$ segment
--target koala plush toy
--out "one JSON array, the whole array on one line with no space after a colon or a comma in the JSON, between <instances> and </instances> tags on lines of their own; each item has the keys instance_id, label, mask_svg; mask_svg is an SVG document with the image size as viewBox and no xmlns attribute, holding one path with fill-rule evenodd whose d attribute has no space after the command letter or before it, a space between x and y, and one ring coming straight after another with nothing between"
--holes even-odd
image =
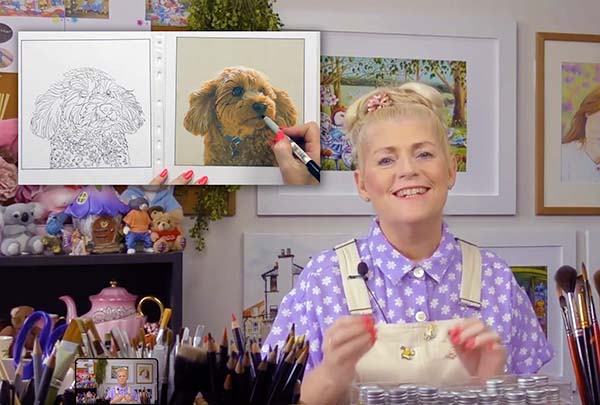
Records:
<instances>
[{"instance_id":1,"label":"koala plush toy","mask_svg":"<svg viewBox=\"0 0 600 405\"><path fill-rule=\"evenodd\" d=\"M16 203L8 206L0 206L0 228L2 228L2 241L0 245L0 252L6 256L13 256L21 254L39 254L43 253L44 247L40 236L35 234L36 226L34 222L44 212L39 204L33 203Z\"/></svg>"}]
</instances>

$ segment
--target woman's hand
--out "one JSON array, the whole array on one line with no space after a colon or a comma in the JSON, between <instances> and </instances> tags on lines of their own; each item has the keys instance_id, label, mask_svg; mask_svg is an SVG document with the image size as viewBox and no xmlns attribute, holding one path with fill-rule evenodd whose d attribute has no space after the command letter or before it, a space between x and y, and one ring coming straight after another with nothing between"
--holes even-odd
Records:
<instances>
[{"instance_id":1,"label":"woman's hand","mask_svg":"<svg viewBox=\"0 0 600 405\"><path fill-rule=\"evenodd\" d=\"M283 181L285 185L315 185L319 183L310 173L304 163L303 163L293 155L290 141L284 136L279 135L275 137L275 142L272 146L273 151L282 175ZM281 128L284 134L290 136L296 143L303 138L304 144L303 150L320 166L320 132L319 128L315 122L309 122L304 124L286 128Z\"/></svg>"},{"instance_id":2,"label":"woman's hand","mask_svg":"<svg viewBox=\"0 0 600 405\"><path fill-rule=\"evenodd\" d=\"M182 173L169 183L169 185L184 185L189 184L194 174L193 170L189 170L183 173ZM149 185L160 185L164 184L167 180L168 176L168 170L164 169L159 175L152 179ZM205 185L208 181L208 176L203 176L193 184L200 185Z\"/></svg>"},{"instance_id":3,"label":"woman's hand","mask_svg":"<svg viewBox=\"0 0 600 405\"><path fill-rule=\"evenodd\" d=\"M339 318L326 331L323 340L323 360L305 379L302 385L302 401L308 404L335 404L346 394L355 376L356 365L362 356L370 350L377 338L374 321L371 315L352 315Z\"/></svg>"},{"instance_id":4,"label":"woman's hand","mask_svg":"<svg viewBox=\"0 0 600 405\"><path fill-rule=\"evenodd\" d=\"M505 373L504 372L507 358L507 352L501 341L500 335L479 319L475 318L469 318L449 331L449 337L459 357L471 375L475 377L487 378Z\"/></svg>"}]
</instances>

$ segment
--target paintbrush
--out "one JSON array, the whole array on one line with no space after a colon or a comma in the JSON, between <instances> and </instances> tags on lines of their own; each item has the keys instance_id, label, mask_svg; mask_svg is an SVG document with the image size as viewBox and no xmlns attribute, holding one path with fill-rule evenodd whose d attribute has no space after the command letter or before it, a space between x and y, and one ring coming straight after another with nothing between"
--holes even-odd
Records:
<instances>
[{"instance_id":1,"label":"paintbrush","mask_svg":"<svg viewBox=\"0 0 600 405\"><path fill-rule=\"evenodd\" d=\"M34 345L32 354L33 370L34 391L37 395L39 388L40 381L42 377L43 366L42 363L42 352L38 337L35 337L34 341Z\"/></svg>"},{"instance_id":2,"label":"paintbrush","mask_svg":"<svg viewBox=\"0 0 600 405\"><path fill-rule=\"evenodd\" d=\"M163 346L166 342L166 328L170 320L172 313L172 309L168 308L165 308L161 317L159 330L156 337L156 345L163 344Z\"/></svg>"},{"instance_id":3,"label":"paintbrush","mask_svg":"<svg viewBox=\"0 0 600 405\"><path fill-rule=\"evenodd\" d=\"M579 284L577 291L577 302L578 312L581 328L583 332L583 336L584 344L586 349L587 359L590 365L592 381L592 387L595 393L597 399L600 398L600 382L598 379L598 371L595 354L592 342L593 331L589 322L588 314L589 313L584 291Z\"/></svg>"},{"instance_id":4,"label":"paintbrush","mask_svg":"<svg viewBox=\"0 0 600 405\"><path fill-rule=\"evenodd\" d=\"M44 404L45 402L49 387L55 367L56 363L56 346L55 346L50 356L46 359L45 366L41 379L39 383L38 390L35 396L35 404L38 405Z\"/></svg>"},{"instance_id":5,"label":"paintbrush","mask_svg":"<svg viewBox=\"0 0 600 405\"><path fill-rule=\"evenodd\" d=\"M574 306L575 301L574 296L577 280L577 272L573 267L566 265L562 265L557 271L555 275L555 280L559 286L567 296L566 304L569 310L571 324L573 325L577 347L579 360L582 365L583 374L585 378L585 384L589 392L592 396L593 401L590 403L597 404L592 376L593 375L587 348L585 344L584 332L579 326Z\"/></svg>"},{"instance_id":6,"label":"paintbrush","mask_svg":"<svg viewBox=\"0 0 600 405\"><path fill-rule=\"evenodd\" d=\"M597 319L596 310L593 296L588 276L587 269L584 263L582 261L582 272L584 283L584 290L586 293L587 299L589 303L588 307L589 311L590 321L592 325L593 335L592 341L595 355L596 363L598 367L598 371L600 374L600 326Z\"/></svg>"},{"instance_id":7,"label":"paintbrush","mask_svg":"<svg viewBox=\"0 0 600 405\"><path fill-rule=\"evenodd\" d=\"M174 391L173 395L169 401L170 405L189 405L193 403L196 396L199 391L206 391L206 383L208 370L207 363L207 352L203 349L187 345L182 345L175 360L174 375Z\"/></svg>"},{"instance_id":8,"label":"paintbrush","mask_svg":"<svg viewBox=\"0 0 600 405\"><path fill-rule=\"evenodd\" d=\"M94 352L93 352L91 343L87 335L87 329L82 318L74 318L73 320L75 321L78 327L79 331L81 335L81 342L82 342L81 346L83 353L83 357L94 357Z\"/></svg>"},{"instance_id":9,"label":"paintbrush","mask_svg":"<svg viewBox=\"0 0 600 405\"><path fill-rule=\"evenodd\" d=\"M71 321L65 332L62 340L58 346L56 357L56 365L52 377L45 403L47 405L53 405L64 378L69 368L73 362L78 352L81 342L81 334L76 322Z\"/></svg>"},{"instance_id":10,"label":"paintbrush","mask_svg":"<svg viewBox=\"0 0 600 405\"><path fill-rule=\"evenodd\" d=\"M100 358L106 358L107 354L102 343L97 329L93 320L92 319L84 318L84 324L86 329L91 332L92 336L92 346L95 357Z\"/></svg>"},{"instance_id":11,"label":"paintbrush","mask_svg":"<svg viewBox=\"0 0 600 405\"><path fill-rule=\"evenodd\" d=\"M16 394L16 395L19 399L20 400L22 396L23 386L23 378L22 380L23 375L24 359L21 359L17 366L13 383L14 390Z\"/></svg>"}]
</instances>

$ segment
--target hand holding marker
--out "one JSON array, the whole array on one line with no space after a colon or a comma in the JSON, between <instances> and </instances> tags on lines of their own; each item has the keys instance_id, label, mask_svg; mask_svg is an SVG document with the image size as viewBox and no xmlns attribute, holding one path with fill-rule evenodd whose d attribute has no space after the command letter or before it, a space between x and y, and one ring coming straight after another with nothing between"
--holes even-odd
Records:
<instances>
[{"instance_id":1,"label":"hand holding marker","mask_svg":"<svg viewBox=\"0 0 600 405\"><path fill-rule=\"evenodd\" d=\"M306 166L311 175L318 181L320 182L320 166L313 160L288 136L284 134L290 142L294 155L300 159ZM276 134L281 131L283 133L276 123L273 120L266 116L263 116L263 119L268 127Z\"/></svg>"}]
</instances>

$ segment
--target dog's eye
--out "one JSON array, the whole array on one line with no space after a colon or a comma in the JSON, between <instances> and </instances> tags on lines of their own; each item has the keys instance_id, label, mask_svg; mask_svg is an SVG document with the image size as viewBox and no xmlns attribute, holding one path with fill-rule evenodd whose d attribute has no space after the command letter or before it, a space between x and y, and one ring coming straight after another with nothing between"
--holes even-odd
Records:
<instances>
[{"instance_id":1,"label":"dog's eye","mask_svg":"<svg viewBox=\"0 0 600 405\"><path fill-rule=\"evenodd\" d=\"M264 88L260 88L259 91L260 93L265 94L266 94L266 90Z\"/></svg>"},{"instance_id":2,"label":"dog's eye","mask_svg":"<svg viewBox=\"0 0 600 405\"><path fill-rule=\"evenodd\" d=\"M106 90L105 95L107 96L111 96L112 94L111 90L107 89L109 90Z\"/></svg>"},{"instance_id":3,"label":"dog's eye","mask_svg":"<svg viewBox=\"0 0 600 405\"><path fill-rule=\"evenodd\" d=\"M239 97L243 95L244 91L244 90L241 86L237 86L232 89L232 95L235 97Z\"/></svg>"}]
</instances>

